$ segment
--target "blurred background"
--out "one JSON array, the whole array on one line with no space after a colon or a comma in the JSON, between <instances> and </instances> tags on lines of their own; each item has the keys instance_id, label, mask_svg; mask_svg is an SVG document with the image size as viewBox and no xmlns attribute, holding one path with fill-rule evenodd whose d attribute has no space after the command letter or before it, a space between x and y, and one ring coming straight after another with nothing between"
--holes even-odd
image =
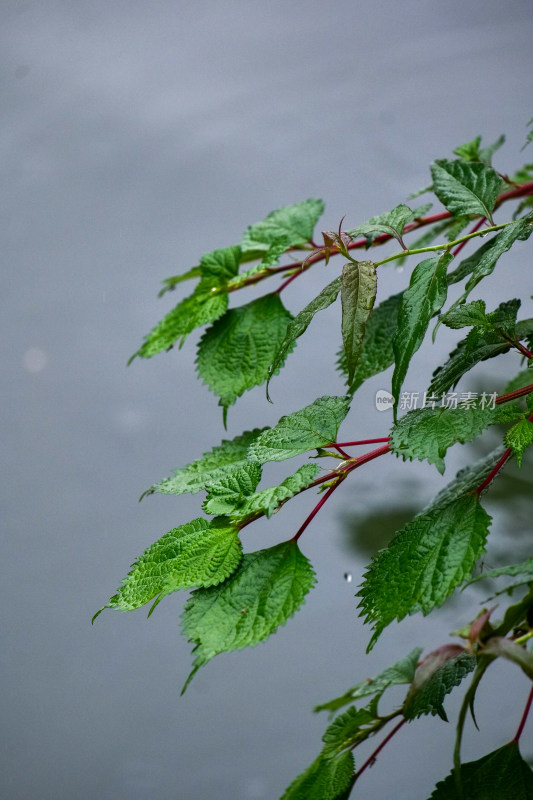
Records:
<instances>
[{"instance_id":1,"label":"blurred background","mask_svg":"<svg viewBox=\"0 0 533 800\"><path fill-rule=\"evenodd\" d=\"M91 616L111 595L136 555L164 532L199 515L202 496L137 498L149 486L212 447L224 436L218 400L194 378L195 334L181 350L125 366L144 336L184 293L157 298L162 279L194 266L204 252L237 243L246 227L281 205L320 196L327 204L319 229L353 226L406 200L409 193L430 184L428 164L481 133L487 145L506 132L507 144L496 156L497 169L510 173L532 154L520 151L533 110L531 88L533 8L529 0L424 0L339 0L186 2L3 0L0 10L2 105L2 285L3 545L3 796L8 800L197 800L274 800L318 752L326 717L313 715L312 708L393 662L417 645L430 649L448 641L449 632L475 617L487 592L479 587L451 600L428 621L416 616L387 630L370 656L364 654L369 635L358 618L354 593L370 556L464 464L488 451L499 438L493 431L472 448L453 449L444 479L426 465L379 459L347 481L302 537L301 548L314 564L319 580L302 611L267 642L250 651L219 656L199 673L183 698L178 694L191 665L190 646L178 632L184 592L165 599L147 623L145 611L128 614L108 611L91 627ZM336 307L322 313L272 384L273 406L260 388L249 392L229 411L228 436L269 423L325 394L344 391L332 361L341 341ZM425 800L450 769L454 727L431 717L401 731L357 787L365 799ZM469 724L464 758L476 758L513 737L528 691L526 679L513 665L494 672L478 703L479 734ZM531 480L526 461L521 473L510 467L486 499L497 532L486 559L491 567L502 562L511 542L520 558L531 515ZM363 386L342 429L343 440L387 435L391 414L375 410L375 390L389 387L389 372ZM525 245L517 245L479 292L499 300L522 296L522 316L531 315ZM315 502L304 495L271 520L246 528L245 550L259 549L292 536ZM434 365L448 353L456 336L441 329L435 346L419 352L405 388L424 391ZM283 301L295 313L334 276L335 261L290 284ZM483 364L461 388L499 390L520 366L518 356ZM380 275L380 299L404 287L408 276L391 267ZM533 756L531 724L522 745L525 756ZM355 755L360 766L371 750ZM234 294L237 305L253 297Z\"/></svg>"}]
</instances>

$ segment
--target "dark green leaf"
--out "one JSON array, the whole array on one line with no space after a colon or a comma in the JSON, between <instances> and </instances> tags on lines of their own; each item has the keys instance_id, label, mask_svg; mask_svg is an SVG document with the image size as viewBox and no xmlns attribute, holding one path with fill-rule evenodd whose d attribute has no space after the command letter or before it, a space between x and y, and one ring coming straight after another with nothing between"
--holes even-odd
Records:
<instances>
[{"instance_id":1,"label":"dark green leaf","mask_svg":"<svg viewBox=\"0 0 533 800\"><path fill-rule=\"evenodd\" d=\"M479 400L474 400L462 407L452 408L439 407L435 408L427 407L411 411L403 417L392 427L390 443L392 451L405 460L414 458L421 460L427 459L430 464L435 464L439 472L443 473L445 468L444 457L448 448L458 442L463 444L474 439L486 428L495 424L512 422L523 417L523 410L516 406L507 404L492 407Z\"/></svg>"},{"instance_id":2,"label":"dark green leaf","mask_svg":"<svg viewBox=\"0 0 533 800\"><path fill-rule=\"evenodd\" d=\"M468 260L468 266L471 276L465 286L465 292L457 303L463 302L469 294L481 280L492 273L500 257L511 248L517 240L526 240L533 230L530 217L525 217L509 225L498 233L495 237L478 249Z\"/></svg>"},{"instance_id":3,"label":"dark green leaf","mask_svg":"<svg viewBox=\"0 0 533 800\"><path fill-rule=\"evenodd\" d=\"M228 297L226 292L220 291L208 280L204 279L198 285L193 294L184 299L158 323L146 337L144 342L140 349L130 358L129 363L136 357L149 358L162 351L169 349L179 340L180 347L189 334L196 328L207 324L217 319L225 313L228 303Z\"/></svg>"},{"instance_id":4,"label":"dark green leaf","mask_svg":"<svg viewBox=\"0 0 533 800\"><path fill-rule=\"evenodd\" d=\"M506 449L503 446L499 446L482 458L459 471L454 479L441 490L423 511L429 511L443 508L456 501L476 489L485 479L490 473L501 457Z\"/></svg>"},{"instance_id":5,"label":"dark green leaf","mask_svg":"<svg viewBox=\"0 0 533 800\"><path fill-rule=\"evenodd\" d=\"M458 792L456 775L453 771L444 781L438 783L429 800L530 800L533 796L533 775L527 763L522 759L517 744L513 741L476 761L467 763L461 765L460 776L462 788L462 795Z\"/></svg>"},{"instance_id":6,"label":"dark green leaf","mask_svg":"<svg viewBox=\"0 0 533 800\"><path fill-rule=\"evenodd\" d=\"M349 383L352 382L359 357L368 318L373 308L377 290L377 279L375 263L368 261L354 263L350 262L344 265L342 275L341 301L342 305L342 321L341 326Z\"/></svg>"},{"instance_id":7,"label":"dark green leaf","mask_svg":"<svg viewBox=\"0 0 533 800\"><path fill-rule=\"evenodd\" d=\"M283 305L278 294L269 294L253 301L246 305L230 310L203 334L198 350L197 367L199 375L214 393L220 397L220 404L226 410L244 392L262 383L267 379L270 366L285 337L288 325L293 318Z\"/></svg>"},{"instance_id":8,"label":"dark green leaf","mask_svg":"<svg viewBox=\"0 0 533 800\"><path fill-rule=\"evenodd\" d=\"M366 237L368 245L372 242L376 235L383 233L387 234L397 239L403 248L402 234L406 224L413 221L416 217L421 215L421 211L418 208L415 212L406 205L400 204L389 212L372 217L369 221L352 229L347 232L351 237L355 238L361 236Z\"/></svg>"},{"instance_id":9,"label":"dark green leaf","mask_svg":"<svg viewBox=\"0 0 533 800\"><path fill-rule=\"evenodd\" d=\"M223 583L213 588L195 590L186 605L183 617L183 630L187 637L194 645L194 668L187 683L198 669L219 653L232 651L256 645L271 635L293 615L303 603L305 596L315 583L314 573L309 560L301 553L295 541L288 541L265 550L245 554L237 570Z\"/></svg>"},{"instance_id":10,"label":"dark green leaf","mask_svg":"<svg viewBox=\"0 0 533 800\"><path fill-rule=\"evenodd\" d=\"M484 147L480 147L481 141L481 136L476 137L475 139L460 146L452 151L461 158L468 161L480 161L490 167L493 153L505 143L505 136L502 135L491 145Z\"/></svg>"},{"instance_id":11,"label":"dark green leaf","mask_svg":"<svg viewBox=\"0 0 533 800\"><path fill-rule=\"evenodd\" d=\"M502 184L501 178L493 169L482 163L443 159L435 161L431 168L434 193L447 209L454 215L474 214L487 218L492 224L492 212Z\"/></svg>"},{"instance_id":12,"label":"dark green leaf","mask_svg":"<svg viewBox=\"0 0 533 800\"><path fill-rule=\"evenodd\" d=\"M396 408L402 386L411 358L419 348L423 340L432 316L439 312L446 299L447 292L446 275L447 268L452 259L450 253L439 257L428 258L417 265L412 274L409 288L404 291L398 314L398 326L393 342L396 363L392 381L392 392L396 400Z\"/></svg>"},{"instance_id":13,"label":"dark green leaf","mask_svg":"<svg viewBox=\"0 0 533 800\"><path fill-rule=\"evenodd\" d=\"M485 309L485 301L481 300L476 300L468 304L462 304L451 310L442 317L442 322L447 326L454 329L459 329L463 327L479 326L486 327L492 327L488 324Z\"/></svg>"},{"instance_id":14,"label":"dark green leaf","mask_svg":"<svg viewBox=\"0 0 533 800\"><path fill-rule=\"evenodd\" d=\"M383 371L394 363L393 338L397 328L398 311L402 298L403 292L391 296L372 310L366 324L361 350L350 389L352 395L365 380ZM346 360L343 348L339 356L338 366L346 375L347 371Z\"/></svg>"},{"instance_id":15,"label":"dark green leaf","mask_svg":"<svg viewBox=\"0 0 533 800\"><path fill-rule=\"evenodd\" d=\"M247 462L241 465L233 467L215 480L206 484L207 496L202 507L207 514L229 515L244 502L245 498L254 493L261 478L262 469L259 464Z\"/></svg>"},{"instance_id":16,"label":"dark green leaf","mask_svg":"<svg viewBox=\"0 0 533 800\"><path fill-rule=\"evenodd\" d=\"M312 242L315 225L324 210L324 203L317 199L310 199L302 202L280 208L270 213L264 220L249 227L243 237L241 245L243 251L261 252L269 249L273 242L285 236L287 243L287 247L297 247Z\"/></svg>"},{"instance_id":17,"label":"dark green leaf","mask_svg":"<svg viewBox=\"0 0 533 800\"><path fill-rule=\"evenodd\" d=\"M104 608L114 608L126 611L137 609L157 597L157 602L165 596L179 589L203 586L210 587L219 584L234 572L241 560L242 550L237 530L221 517L210 522L203 518L199 518L169 531L147 549L137 560L120 588Z\"/></svg>"},{"instance_id":18,"label":"dark green leaf","mask_svg":"<svg viewBox=\"0 0 533 800\"><path fill-rule=\"evenodd\" d=\"M358 684L339 697L315 707L314 712L325 710L333 712L344 706L352 703L360 698L377 694L381 695L389 686L410 683L413 679L422 648L415 648L406 656L371 679L367 679Z\"/></svg>"},{"instance_id":19,"label":"dark green leaf","mask_svg":"<svg viewBox=\"0 0 533 800\"><path fill-rule=\"evenodd\" d=\"M440 659L436 658L433 663L428 664L424 662L420 667L412 687L408 693L403 708L403 713L406 719L410 720L426 714L438 715L446 722L447 718L443 705L444 697L460 684L466 675L473 671L476 665L476 657L466 653L455 654L452 645L448 652L451 657ZM449 654L445 652L445 656Z\"/></svg>"},{"instance_id":20,"label":"dark green leaf","mask_svg":"<svg viewBox=\"0 0 533 800\"><path fill-rule=\"evenodd\" d=\"M241 248L238 246L234 246L216 250L206 254L201 258L200 265L201 274L204 279L211 281L212 285L221 286L225 285L229 280L237 275L241 261Z\"/></svg>"},{"instance_id":21,"label":"dark green leaf","mask_svg":"<svg viewBox=\"0 0 533 800\"><path fill-rule=\"evenodd\" d=\"M249 496L245 500L234 512L234 516L238 519L240 524L244 521L257 515L263 513L269 518L280 505L308 486L317 476L320 470L319 466L315 464L305 464L292 475L288 477L279 485L261 490Z\"/></svg>"},{"instance_id":22,"label":"dark green leaf","mask_svg":"<svg viewBox=\"0 0 533 800\"><path fill-rule=\"evenodd\" d=\"M506 445L511 448L516 458L518 466L521 467L523 454L527 447L529 447L533 441L533 423L526 419L523 419L507 431L505 438Z\"/></svg>"},{"instance_id":23,"label":"dark green leaf","mask_svg":"<svg viewBox=\"0 0 533 800\"><path fill-rule=\"evenodd\" d=\"M385 722L377 716L377 702L372 702L368 708L358 709L352 706L340 715L329 725L322 738L325 745L323 751L325 757L335 756L347 748L353 748L377 732Z\"/></svg>"},{"instance_id":24,"label":"dark green leaf","mask_svg":"<svg viewBox=\"0 0 533 800\"><path fill-rule=\"evenodd\" d=\"M320 294L315 298L291 320L287 328L286 336L274 358L271 369L271 375L276 372L280 364L284 362L287 354L293 349L296 339L304 333L316 313L328 307L336 300L341 288L342 276L338 276L320 292Z\"/></svg>"},{"instance_id":25,"label":"dark green leaf","mask_svg":"<svg viewBox=\"0 0 533 800\"><path fill-rule=\"evenodd\" d=\"M365 576L365 580L357 595L361 598L360 606L367 622L373 623L375 630L369 647L373 646L383 629L395 619L400 620L406 616L421 611L425 615L438 606L469 576L477 560L482 554L491 519L481 506L477 495L469 495L444 505L430 508L417 516L395 535L388 547L375 556Z\"/></svg>"},{"instance_id":26,"label":"dark green leaf","mask_svg":"<svg viewBox=\"0 0 533 800\"><path fill-rule=\"evenodd\" d=\"M174 475L152 486L145 494L157 492L171 494L195 493L205 489L207 484L215 482L236 466L241 466L246 460L248 450L252 442L267 428L257 429L247 431L230 440L223 440L221 444L204 454L201 458L182 468L175 471Z\"/></svg>"},{"instance_id":27,"label":"dark green leaf","mask_svg":"<svg viewBox=\"0 0 533 800\"><path fill-rule=\"evenodd\" d=\"M344 800L346 790L352 785L354 773L354 760L351 752L346 752L332 759L326 759L321 755L302 773L291 784L284 793L281 800Z\"/></svg>"},{"instance_id":28,"label":"dark green leaf","mask_svg":"<svg viewBox=\"0 0 533 800\"><path fill-rule=\"evenodd\" d=\"M344 396L339 397L323 396L304 408L280 419L276 426L265 431L252 443L248 453L249 459L262 463L285 460L316 448L325 447L336 441L338 429L348 412L350 400Z\"/></svg>"},{"instance_id":29,"label":"dark green leaf","mask_svg":"<svg viewBox=\"0 0 533 800\"><path fill-rule=\"evenodd\" d=\"M507 566L486 571L472 579L469 583L473 583L481 580L498 578L503 575L508 576L524 576L524 580L523 583L529 583L533 582L533 556L525 561L520 563Z\"/></svg>"}]
</instances>

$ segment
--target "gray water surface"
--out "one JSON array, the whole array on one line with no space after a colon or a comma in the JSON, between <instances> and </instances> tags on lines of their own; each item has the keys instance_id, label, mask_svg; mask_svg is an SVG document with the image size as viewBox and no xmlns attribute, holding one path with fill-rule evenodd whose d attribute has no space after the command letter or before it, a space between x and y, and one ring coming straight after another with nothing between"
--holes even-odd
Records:
<instances>
[{"instance_id":1,"label":"gray water surface","mask_svg":"<svg viewBox=\"0 0 533 800\"><path fill-rule=\"evenodd\" d=\"M269 641L252 650L218 657L197 675L184 698L178 694L191 665L190 647L178 632L184 595L168 597L147 623L145 614L105 612L91 628L90 617L110 596L136 555L165 531L200 514L201 498L155 496L136 503L143 490L220 441L223 433L217 401L194 377L194 335L181 351L124 367L144 335L181 295L156 299L161 279L193 266L204 252L238 242L245 228L277 207L310 197L323 197L328 207L319 228L333 229L345 213L350 227L392 207L429 182L428 163L482 132L487 142L509 134L497 166L509 172L520 162L526 122L532 115L531 75L532 5L526 0L503 4L494 0L280 2L138 2L4 0L0 9L3 189L0 211L4 269L2 301L4 574L3 579L3 796L12 800L274 800L318 752L326 718L311 714L312 707L382 669L415 646L436 647L476 613L483 595L447 604L431 623L416 617L389 629L369 658L364 653L369 636L357 616L354 590L373 552L412 514L424 505L443 481L425 465L375 461L338 492L300 541L319 578L303 610ZM276 420L325 393L342 394L342 382L330 364L340 342L336 309L324 312L271 387L275 405L267 404L262 388L248 393L230 410L228 435ZM359 794L367 799L424 800L450 768L454 727L432 718L406 727L365 777ZM491 714L480 710L481 735L470 732L464 754L473 758L513 737L527 693L527 682L516 669L503 694L495 668ZM364 386L342 433L347 439L386 435L391 419L374 409L375 390L388 387L389 373ZM313 498L301 497L271 521L246 529L245 549L258 549L290 537L311 509ZM512 517L491 500L502 534L518 541L531 517L531 483L524 472L507 483L517 493ZM296 312L332 277L333 264L294 282L283 299ZM443 331L432 351L422 351L408 380L423 391L433 364L448 352L452 340ZM504 274L506 297L523 296L527 261L516 259ZM379 286L383 298L405 286L406 275L389 269ZM499 378L493 369L476 373L478 381L503 382L518 365L518 357ZM447 476L477 453L475 449L454 455ZM500 277L493 277L490 292L500 301ZM506 538L495 545L494 559L503 554Z\"/></svg>"}]
</instances>

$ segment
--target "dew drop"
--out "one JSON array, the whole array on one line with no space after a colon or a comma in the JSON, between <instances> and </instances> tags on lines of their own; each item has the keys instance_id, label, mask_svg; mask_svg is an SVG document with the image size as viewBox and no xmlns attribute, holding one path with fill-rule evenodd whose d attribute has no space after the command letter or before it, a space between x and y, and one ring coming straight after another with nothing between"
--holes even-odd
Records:
<instances>
[{"instance_id":1,"label":"dew drop","mask_svg":"<svg viewBox=\"0 0 533 800\"><path fill-rule=\"evenodd\" d=\"M344 579L347 583L351 583L353 577L351 573L347 572L345 572L344 575Z\"/></svg>"}]
</instances>

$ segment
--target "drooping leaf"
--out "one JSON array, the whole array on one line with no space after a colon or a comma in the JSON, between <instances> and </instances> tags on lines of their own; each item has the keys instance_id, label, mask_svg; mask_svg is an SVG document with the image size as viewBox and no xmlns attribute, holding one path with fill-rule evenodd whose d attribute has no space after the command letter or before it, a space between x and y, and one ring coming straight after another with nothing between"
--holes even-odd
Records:
<instances>
[{"instance_id":1,"label":"drooping leaf","mask_svg":"<svg viewBox=\"0 0 533 800\"><path fill-rule=\"evenodd\" d=\"M261 478L262 470L260 464L247 462L227 470L224 474L206 485L207 497L202 507L207 514L229 515L244 502L245 498L254 493Z\"/></svg>"},{"instance_id":2,"label":"drooping leaf","mask_svg":"<svg viewBox=\"0 0 533 800\"><path fill-rule=\"evenodd\" d=\"M282 796L281 800L343 800L348 796L346 792L352 785L354 774L354 760L351 752L347 752L329 760L321 755L302 773L291 783Z\"/></svg>"},{"instance_id":3,"label":"drooping leaf","mask_svg":"<svg viewBox=\"0 0 533 800\"><path fill-rule=\"evenodd\" d=\"M212 322L224 314L228 304L228 297L226 292L217 290L209 280L201 280L192 295L185 298L157 324L147 336L141 348L131 356L128 363L132 362L136 357L149 358L162 351L170 349L179 339L181 346L189 334L196 328Z\"/></svg>"},{"instance_id":4,"label":"drooping leaf","mask_svg":"<svg viewBox=\"0 0 533 800\"><path fill-rule=\"evenodd\" d=\"M338 276L329 284L303 309L291 320L287 328L286 335L273 361L271 368L271 374L275 373L280 365L284 362L287 354L293 349L296 339L304 333L316 313L328 307L336 300L341 288L342 276Z\"/></svg>"},{"instance_id":5,"label":"drooping leaf","mask_svg":"<svg viewBox=\"0 0 533 800\"><path fill-rule=\"evenodd\" d=\"M443 159L435 161L431 167L434 193L447 209L454 215L474 214L485 217L492 223L492 212L502 185L502 180L494 170L482 163Z\"/></svg>"},{"instance_id":6,"label":"drooping leaf","mask_svg":"<svg viewBox=\"0 0 533 800\"><path fill-rule=\"evenodd\" d=\"M361 349L367 321L374 305L377 289L377 279L375 263L368 261L354 263L349 262L343 266L342 277L341 299L342 307L342 320L341 325L348 377L348 382L352 382Z\"/></svg>"},{"instance_id":7,"label":"drooping leaf","mask_svg":"<svg viewBox=\"0 0 533 800\"><path fill-rule=\"evenodd\" d=\"M417 216L421 216L427 209L414 211L404 204L400 204L390 211L383 214L372 217L369 221L348 231L349 235L354 238L364 236L367 240L367 244L371 244L376 235L381 233L385 233L397 239L401 246L404 247L402 236L406 224L413 221Z\"/></svg>"},{"instance_id":8,"label":"drooping leaf","mask_svg":"<svg viewBox=\"0 0 533 800\"><path fill-rule=\"evenodd\" d=\"M447 291L446 274L447 268L453 257L449 254L424 260L413 271L408 289L404 291L398 313L398 326L393 341L393 347L395 355L395 367L392 382L392 392L396 400L396 407L411 358L421 345L428 327L431 317L440 311L446 299Z\"/></svg>"},{"instance_id":9,"label":"drooping leaf","mask_svg":"<svg viewBox=\"0 0 533 800\"><path fill-rule=\"evenodd\" d=\"M157 597L157 602L165 596L179 589L214 586L226 580L237 568L242 556L242 549L237 529L229 524L227 519L219 518L210 522L203 518L199 518L169 531L147 549L137 560L122 585L104 608L112 608L128 611L139 608Z\"/></svg>"},{"instance_id":10,"label":"drooping leaf","mask_svg":"<svg viewBox=\"0 0 533 800\"><path fill-rule=\"evenodd\" d=\"M319 447L326 447L336 441L338 429L348 412L350 401L348 397L324 396L298 411L282 417L274 428L265 430L251 445L248 452L248 459L262 463L285 460Z\"/></svg>"},{"instance_id":11,"label":"drooping leaf","mask_svg":"<svg viewBox=\"0 0 533 800\"><path fill-rule=\"evenodd\" d=\"M196 362L199 376L219 398L225 412L245 391L263 383L268 378L269 368L285 337L287 329L292 317L283 304L278 294L268 294L245 305L230 310L204 333L200 343Z\"/></svg>"},{"instance_id":12,"label":"drooping leaf","mask_svg":"<svg viewBox=\"0 0 533 800\"><path fill-rule=\"evenodd\" d=\"M339 697L315 707L314 712L325 710L333 712L344 706L352 703L357 699L375 694L380 695L390 686L400 684L409 684L413 680L418 661L423 648L415 648L406 656L371 679L367 679L358 684Z\"/></svg>"},{"instance_id":13,"label":"drooping leaf","mask_svg":"<svg viewBox=\"0 0 533 800\"><path fill-rule=\"evenodd\" d=\"M397 328L398 311L402 298L403 292L392 296L373 308L367 321L360 353L350 388L350 394L354 393L365 380L385 370L394 363L393 338ZM347 374L347 365L343 347L339 356L338 367L343 373Z\"/></svg>"},{"instance_id":14,"label":"drooping leaf","mask_svg":"<svg viewBox=\"0 0 533 800\"><path fill-rule=\"evenodd\" d=\"M470 293L480 281L492 273L500 257L511 248L514 243L519 240L523 241L528 239L533 229L530 216L518 220L504 228L492 239L481 247L467 260L468 270L471 274L465 286L465 291L455 305L464 302ZM464 269L461 263L458 270Z\"/></svg>"},{"instance_id":15,"label":"drooping leaf","mask_svg":"<svg viewBox=\"0 0 533 800\"><path fill-rule=\"evenodd\" d=\"M523 419L507 431L505 438L506 445L511 448L516 458L518 466L521 467L523 454L526 449L533 443L533 423L527 419Z\"/></svg>"},{"instance_id":16,"label":"drooping leaf","mask_svg":"<svg viewBox=\"0 0 533 800\"><path fill-rule=\"evenodd\" d=\"M430 464L435 464L439 472L443 473L445 468L444 457L448 448L458 442L463 444L474 439L486 428L495 424L512 422L523 417L523 411L520 407L508 404L495 406L485 405L479 400L475 400L467 407L452 408L440 407L435 408L427 407L410 411L395 424L391 430L390 439L391 450L404 460L427 459Z\"/></svg>"},{"instance_id":17,"label":"drooping leaf","mask_svg":"<svg viewBox=\"0 0 533 800\"><path fill-rule=\"evenodd\" d=\"M377 699L375 698L368 707L360 709L352 706L341 714L329 725L322 738L325 745L323 751L324 757L332 757L337 755L347 748L353 748L377 732L386 722L377 715Z\"/></svg>"},{"instance_id":18,"label":"drooping leaf","mask_svg":"<svg viewBox=\"0 0 533 800\"><path fill-rule=\"evenodd\" d=\"M230 279L237 274L241 258L241 250L239 245L213 251L203 256L199 265L183 275L168 279L160 295L181 281L199 274L201 278L193 293L184 299L156 325L146 337L142 346L130 359L129 364L137 356L148 358L171 347L179 340L180 347L194 329L213 322L225 313L228 303L227 293L224 288Z\"/></svg>"},{"instance_id":19,"label":"drooping leaf","mask_svg":"<svg viewBox=\"0 0 533 800\"><path fill-rule=\"evenodd\" d=\"M448 721L443 705L444 697L460 684L466 675L473 671L476 665L476 656L462 652L451 656L454 651L452 645L449 652L451 657L438 660L429 665L430 671L423 674L418 682L416 678L404 702L403 711L405 718L410 720L426 714L439 715L443 720ZM423 672L426 665L423 663L417 672Z\"/></svg>"},{"instance_id":20,"label":"drooping leaf","mask_svg":"<svg viewBox=\"0 0 533 800\"><path fill-rule=\"evenodd\" d=\"M257 428L250 431L246 431L231 440L223 440L221 444L204 454L201 458L174 472L172 476L152 486L145 494L156 492L170 494L196 493L204 489L207 484L215 482L236 466L241 466L246 460L248 449L252 443L266 428Z\"/></svg>"},{"instance_id":21,"label":"drooping leaf","mask_svg":"<svg viewBox=\"0 0 533 800\"><path fill-rule=\"evenodd\" d=\"M245 233L241 242L242 251L262 252L269 249L273 242L281 237L286 237L287 247L296 247L310 243L313 238L313 233L316 223L325 210L323 201L316 199L309 199L302 202L280 208L272 212L263 220L250 226Z\"/></svg>"},{"instance_id":22,"label":"drooping leaf","mask_svg":"<svg viewBox=\"0 0 533 800\"><path fill-rule=\"evenodd\" d=\"M271 635L293 615L303 603L305 596L315 583L314 573L309 561L301 552L295 541L288 541L265 550L244 555L237 570L223 583L212 588L195 590L186 605L183 617L183 630L190 642L194 644L194 668L186 684L198 669L218 654L256 645Z\"/></svg>"},{"instance_id":23,"label":"drooping leaf","mask_svg":"<svg viewBox=\"0 0 533 800\"><path fill-rule=\"evenodd\" d=\"M385 627L395 619L400 620L406 616L420 611L425 615L438 606L468 577L483 551L491 519L481 506L477 495L468 495L444 505L430 508L418 515L396 534L387 548L378 552L364 577L364 582L357 595L361 598L360 606L367 622L372 623L375 629L369 648L373 645Z\"/></svg>"},{"instance_id":24,"label":"drooping leaf","mask_svg":"<svg viewBox=\"0 0 533 800\"><path fill-rule=\"evenodd\" d=\"M258 491L248 496L240 506L234 509L233 516L238 519L240 523L263 512L269 518L280 505L308 486L316 478L321 468L316 464L305 464L292 475L283 480L280 485Z\"/></svg>"},{"instance_id":25,"label":"drooping leaf","mask_svg":"<svg viewBox=\"0 0 533 800\"><path fill-rule=\"evenodd\" d=\"M516 742L511 742L476 761L461 764L460 775L462 790L462 796L457 787L457 775L453 772L443 781L438 783L429 800L511 800L530 800L533 796L533 773L521 756Z\"/></svg>"}]
</instances>

